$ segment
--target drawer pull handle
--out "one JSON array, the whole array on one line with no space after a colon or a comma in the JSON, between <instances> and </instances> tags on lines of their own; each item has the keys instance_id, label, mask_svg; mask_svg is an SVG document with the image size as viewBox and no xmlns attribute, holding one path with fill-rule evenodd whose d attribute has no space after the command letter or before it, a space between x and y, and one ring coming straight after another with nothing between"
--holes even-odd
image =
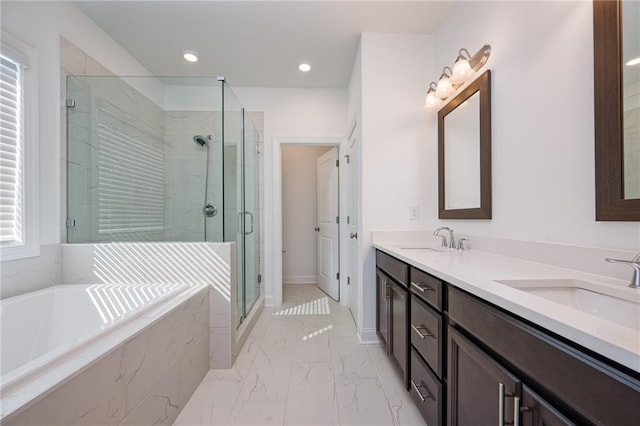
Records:
<instances>
[{"instance_id":1,"label":"drawer pull handle","mask_svg":"<svg viewBox=\"0 0 640 426\"><path fill-rule=\"evenodd\" d=\"M435 399L432 395L428 393L428 390L425 385L422 384L418 385L412 380L411 379L411 384L413 388L418 395L422 402L423 402L427 399ZM420 391L420 387L421 388L425 389L426 393L424 394Z\"/></svg>"},{"instance_id":2,"label":"drawer pull handle","mask_svg":"<svg viewBox=\"0 0 640 426\"><path fill-rule=\"evenodd\" d=\"M425 284L421 283L417 283L412 281L411 284L411 286L415 288L421 292L430 291L435 291L433 288Z\"/></svg>"},{"instance_id":3,"label":"drawer pull handle","mask_svg":"<svg viewBox=\"0 0 640 426\"><path fill-rule=\"evenodd\" d=\"M420 337L422 340L426 337L435 337L427 328L423 326L417 327L413 324L411 324L411 326L412 330L416 332ZM420 330L424 330L424 334L422 331Z\"/></svg>"}]
</instances>

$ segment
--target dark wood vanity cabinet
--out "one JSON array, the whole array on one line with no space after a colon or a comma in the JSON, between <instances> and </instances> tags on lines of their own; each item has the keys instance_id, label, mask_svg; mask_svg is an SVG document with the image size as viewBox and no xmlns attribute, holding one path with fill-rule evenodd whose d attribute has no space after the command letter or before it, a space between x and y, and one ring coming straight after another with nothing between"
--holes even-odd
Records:
<instances>
[{"instance_id":1,"label":"dark wood vanity cabinet","mask_svg":"<svg viewBox=\"0 0 640 426\"><path fill-rule=\"evenodd\" d=\"M450 328L448 333L449 337L448 346L448 417L450 425L503 425L509 421L512 425L514 420L513 405L508 400L513 400L520 382L504 368L454 329Z\"/></svg>"},{"instance_id":2,"label":"dark wood vanity cabinet","mask_svg":"<svg viewBox=\"0 0 640 426\"><path fill-rule=\"evenodd\" d=\"M407 388L409 379L408 375L409 371L408 367L409 347L408 338L409 296L407 287L408 277L408 265L381 252L377 252L376 291L377 295L376 332L384 345L388 355L403 378L403 382Z\"/></svg>"},{"instance_id":3,"label":"dark wood vanity cabinet","mask_svg":"<svg viewBox=\"0 0 640 426\"><path fill-rule=\"evenodd\" d=\"M379 251L376 256L377 266L377 331L393 363L401 372L412 398L428 425L501 425L516 424L525 426L596 425L613 425L620 426L640 424L640 375L583 349L575 344L519 317Z\"/></svg>"},{"instance_id":4,"label":"dark wood vanity cabinet","mask_svg":"<svg viewBox=\"0 0 640 426\"><path fill-rule=\"evenodd\" d=\"M449 335L448 408L450 425L492 424L503 425L514 424L526 426L557 426L574 424L560 413L550 404L524 385L520 379L512 374L502 365L467 339L454 329L450 328Z\"/></svg>"},{"instance_id":5,"label":"dark wood vanity cabinet","mask_svg":"<svg viewBox=\"0 0 640 426\"><path fill-rule=\"evenodd\" d=\"M637 425L640 418L640 380L637 375L627 373L550 334L465 292L453 287L448 289L449 338L448 369L448 411L449 425L465 425L464 419L456 422L456 416L479 409L471 396L479 398L486 393L496 401L484 403L490 407L489 411L499 412L500 401L495 382L487 390L483 383L491 381L485 377L482 381L473 376L488 367L496 378L498 369L509 375L511 381L515 381L515 390L505 385L503 403L505 422L513 421L514 412L519 416L518 423L524 425L559 425L582 424L609 425ZM476 364L476 368L471 368L471 357Z\"/></svg>"}]
</instances>

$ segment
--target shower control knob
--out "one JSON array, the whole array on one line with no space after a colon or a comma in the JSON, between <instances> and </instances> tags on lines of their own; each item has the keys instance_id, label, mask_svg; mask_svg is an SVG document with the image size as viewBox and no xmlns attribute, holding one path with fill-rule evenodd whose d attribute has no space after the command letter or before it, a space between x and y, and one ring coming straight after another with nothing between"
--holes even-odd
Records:
<instances>
[{"instance_id":1,"label":"shower control knob","mask_svg":"<svg viewBox=\"0 0 640 426\"><path fill-rule=\"evenodd\" d=\"M218 210L215 204L211 203L209 203L204 206L202 210L205 216L209 217L213 217L217 214Z\"/></svg>"}]
</instances>

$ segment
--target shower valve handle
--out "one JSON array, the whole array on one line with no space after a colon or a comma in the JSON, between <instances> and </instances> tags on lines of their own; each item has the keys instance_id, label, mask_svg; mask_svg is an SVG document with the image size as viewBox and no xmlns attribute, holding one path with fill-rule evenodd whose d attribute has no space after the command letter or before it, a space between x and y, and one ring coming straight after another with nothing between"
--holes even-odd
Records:
<instances>
[{"instance_id":1,"label":"shower valve handle","mask_svg":"<svg viewBox=\"0 0 640 426\"><path fill-rule=\"evenodd\" d=\"M217 208L215 204L211 203L206 203L202 210L204 215L208 217L214 217L217 213Z\"/></svg>"}]
</instances>

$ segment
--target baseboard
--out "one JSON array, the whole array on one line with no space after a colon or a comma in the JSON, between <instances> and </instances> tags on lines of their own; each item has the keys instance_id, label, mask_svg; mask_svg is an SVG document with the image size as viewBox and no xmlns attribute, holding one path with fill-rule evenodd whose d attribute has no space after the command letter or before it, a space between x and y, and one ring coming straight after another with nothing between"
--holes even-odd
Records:
<instances>
[{"instance_id":1,"label":"baseboard","mask_svg":"<svg viewBox=\"0 0 640 426\"><path fill-rule=\"evenodd\" d=\"M372 329L368 328L370 329L365 329L357 333L358 340L360 344L379 344L380 342L375 329Z\"/></svg>"},{"instance_id":2,"label":"baseboard","mask_svg":"<svg viewBox=\"0 0 640 426\"><path fill-rule=\"evenodd\" d=\"M298 276L283 276L283 284L317 284L317 275L300 275Z\"/></svg>"}]
</instances>

